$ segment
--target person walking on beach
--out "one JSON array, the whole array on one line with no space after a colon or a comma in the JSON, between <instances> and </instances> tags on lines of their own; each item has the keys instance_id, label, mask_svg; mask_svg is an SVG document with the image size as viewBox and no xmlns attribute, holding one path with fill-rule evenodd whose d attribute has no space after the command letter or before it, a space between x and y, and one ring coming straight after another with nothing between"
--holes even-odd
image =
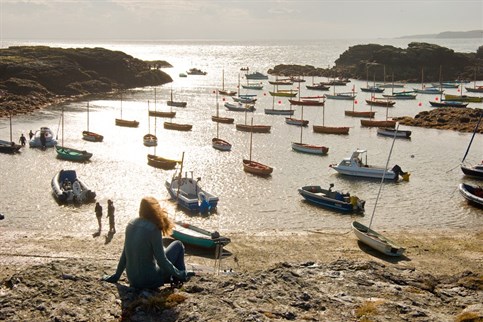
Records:
<instances>
[{"instance_id":1,"label":"person walking on beach","mask_svg":"<svg viewBox=\"0 0 483 322\"><path fill-rule=\"evenodd\" d=\"M125 269L131 287L140 288L157 288L167 283L178 283L186 281L188 277L193 275L193 272L187 273L184 260L184 245L179 241L173 241L165 250L163 246L163 235L167 236L171 235L174 225L173 221L168 216L166 210L162 208L157 199L153 197L144 197L141 201L139 211L139 217L134 219L129 222L126 228L124 246L116 271L113 275L103 277L102 280L112 283L117 283Z\"/></svg>"},{"instance_id":2,"label":"person walking on beach","mask_svg":"<svg viewBox=\"0 0 483 322\"><path fill-rule=\"evenodd\" d=\"M113 205L112 199L111 201L109 198L108 203L108 205L107 216L109 220L109 232L115 233L116 232L115 227L115 218L114 216L115 208Z\"/></svg>"},{"instance_id":3,"label":"person walking on beach","mask_svg":"<svg viewBox=\"0 0 483 322\"><path fill-rule=\"evenodd\" d=\"M98 227L99 227L98 231L101 232L102 226L102 213L103 209L99 202L96 202L95 211L96 216L98 221Z\"/></svg>"},{"instance_id":4,"label":"person walking on beach","mask_svg":"<svg viewBox=\"0 0 483 322\"><path fill-rule=\"evenodd\" d=\"M33 138L34 134L32 131L33 130L30 130L29 135L29 139L31 140Z\"/></svg>"},{"instance_id":5,"label":"person walking on beach","mask_svg":"<svg viewBox=\"0 0 483 322\"><path fill-rule=\"evenodd\" d=\"M26 142L26 138L23 133L22 133L20 137L19 141L23 147L24 145L25 147Z\"/></svg>"}]
</instances>

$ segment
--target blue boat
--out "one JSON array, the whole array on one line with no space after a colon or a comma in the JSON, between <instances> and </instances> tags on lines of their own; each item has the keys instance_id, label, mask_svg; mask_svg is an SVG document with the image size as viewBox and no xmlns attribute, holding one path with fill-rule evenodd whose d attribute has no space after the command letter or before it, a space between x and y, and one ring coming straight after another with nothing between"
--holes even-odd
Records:
<instances>
[{"instance_id":1,"label":"blue boat","mask_svg":"<svg viewBox=\"0 0 483 322\"><path fill-rule=\"evenodd\" d=\"M219 198L216 196L202 189L199 184L200 178L195 179L192 177L188 178L186 172L184 177L181 176L181 173L175 172L171 180L164 183L172 199L177 202L178 205L192 212L207 212L216 208Z\"/></svg>"},{"instance_id":2,"label":"blue boat","mask_svg":"<svg viewBox=\"0 0 483 322\"><path fill-rule=\"evenodd\" d=\"M360 199L356 196L351 196L350 193L343 193L339 191L331 191L334 186L331 183L329 189L324 189L319 186L314 185L312 186L305 186L298 189L298 192L309 202L321 207L345 213L363 213L364 209L365 201Z\"/></svg>"}]
</instances>

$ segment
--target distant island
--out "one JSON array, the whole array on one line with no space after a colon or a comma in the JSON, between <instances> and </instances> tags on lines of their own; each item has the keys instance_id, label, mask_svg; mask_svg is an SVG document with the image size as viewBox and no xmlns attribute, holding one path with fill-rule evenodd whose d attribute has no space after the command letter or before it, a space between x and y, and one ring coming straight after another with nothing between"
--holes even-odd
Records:
<instances>
[{"instance_id":1,"label":"distant island","mask_svg":"<svg viewBox=\"0 0 483 322\"><path fill-rule=\"evenodd\" d=\"M483 38L483 30L472 30L470 31L447 31L436 34L428 34L410 35L399 37L397 38L401 39L433 39L467 39L476 38L482 40Z\"/></svg>"}]
</instances>

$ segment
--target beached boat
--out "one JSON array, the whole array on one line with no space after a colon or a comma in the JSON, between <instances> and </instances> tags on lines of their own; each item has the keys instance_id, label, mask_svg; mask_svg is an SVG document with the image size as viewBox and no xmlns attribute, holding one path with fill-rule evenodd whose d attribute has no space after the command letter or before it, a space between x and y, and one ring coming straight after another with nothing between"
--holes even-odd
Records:
<instances>
[{"instance_id":1,"label":"beached boat","mask_svg":"<svg viewBox=\"0 0 483 322\"><path fill-rule=\"evenodd\" d=\"M380 127L378 128L377 129L377 134L382 136L386 136L400 138L404 138L409 139L412 133L410 130L397 130L394 128L388 128Z\"/></svg>"},{"instance_id":2,"label":"beached boat","mask_svg":"<svg viewBox=\"0 0 483 322\"><path fill-rule=\"evenodd\" d=\"M329 209L345 213L363 213L364 211L365 201L360 199L356 196L349 193L344 193L340 191L331 191L335 184L330 184L329 189L324 189L319 185L304 186L298 189L299 194L309 202L318 206Z\"/></svg>"},{"instance_id":3,"label":"beached boat","mask_svg":"<svg viewBox=\"0 0 483 322\"><path fill-rule=\"evenodd\" d=\"M180 172L175 172L170 180L166 180L165 186L172 199L180 206L192 212L206 212L210 210L214 210L217 206L219 199L218 197L202 189L199 182L202 178L193 179L193 172L191 172L191 177L187 177L187 172L183 177L181 173L182 169Z\"/></svg>"},{"instance_id":4,"label":"beached boat","mask_svg":"<svg viewBox=\"0 0 483 322\"><path fill-rule=\"evenodd\" d=\"M189 75L207 75L207 72L197 68L190 68L186 73Z\"/></svg>"},{"instance_id":5,"label":"beached boat","mask_svg":"<svg viewBox=\"0 0 483 322\"><path fill-rule=\"evenodd\" d=\"M386 255L396 257L400 256L404 253L405 249L389 239L359 222L355 221L351 223L352 225L353 232L360 241L370 247Z\"/></svg>"},{"instance_id":6,"label":"beached boat","mask_svg":"<svg viewBox=\"0 0 483 322\"><path fill-rule=\"evenodd\" d=\"M227 102L226 101L224 105L228 110L233 111L237 111L244 112L248 111L251 112L255 111L255 106L252 104L243 104L241 103L235 104Z\"/></svg>"},{"instance_id":7,"label":"beached boat","mask_svg":"<svg viewBox=\"0 0 483 322\"><path fill-rule=\"evenodd\" d=\"M53 133L51 129L47 127L41 127L40 130L37 130L32 138L29 142L29 146L32 148L53 147L57 144L57 140L54 137ZM44 141L44 143L41 142Z\"/></svg>"},{"instance_id":8,"label":"beached boat","mask_svg":"<svg viewBox=\"0 0 483 322\"><path fill-rule=\"evenodd\" d=\"M164 126L165 129L183 131L191 131L192 127L192 125L190 124L185 124L169 122L164 122L163 126Z\"/></svg>"},{"instance_id":9,"label":"beached boat","mask_svg":"<svg viewBox=\"0 0 483 322\"><path fill-rule=\"evenodd\" d=\"M462 196L471 204L483 208L483 188L480 186L473 185L465 183L460 183L458 187L459 190Z\"/></svg>"},{"instance_id":10,"label":"beached boat","mask_svg":"<svg viewBox=\"0 0 483 322\"><path fill-rule=\"evenodd\" d=\"M147 157L147 164L153 167L162 169L167 170L174 169L178 163L182 162L181 161L158 156L152 154L148 154Z\"/></svg>"},{"instance_id":11,"label":"beached boat","mask_svg":"<svg viewBox=\"0 0 483 322\"><path fill-rule=\"evenodd\" d=\"M268 79L268 76L263 74L259 72L253 72L255 73L245 74L246 79L249 80L263 80Z\"/></svg>"},{"instance_id":12,"label":"beached boat","mask_svg":"<svg viewBox=\"0 0 483 322\"><path fill-rule=\"evenodd\" d=\"M61 170L55 174L51 181L52 192L54 197L61 203L88 203L94 201L97 194L89 188L83 181L79 179L75 170Z\"/></svg>"},{"instance_id":13,"label":"beached boat","mask_svg":"<svg viewBox=\"0 0 483 322\"><path fill-rule=\"evenodd\" d=\"M172 236L175 239L181 241L184 245L188 245L205 249L214 249L217 247L223 247L227 245L231 242L230 238L221 235L216 231L209 231L199 227L186 223L187 222L176 221L173 229Z\"/></svg>"},{"instance_id":14,"label":"beached boat","mask_svg":"<svg viewBox=\"0 0 483 322\"><path fill-rule=\"evenodd\" d=\"M331 164L330 167L339 173L343 175L351 176L356 177L380 179L384 176L384 179L389 180L398 180L400 176L405 180L409 180L410 174L402 171L401 167L396 164L392 169L387 169L387 168L369 165L367 162L367 151L358 149L353 152L351 156L343 159L340 163L336 164ZM361 157L365 155L365 161L364 163Z\"/></svg>"},{"instance_id":15,"label":"beached boat","mask_svg":"<svg viewBox=\"0 0 483 322\"><path fill-rule=\"evenodd\" d=\"M103 136L103 135L90 131L89 130L89 114L90 116L89 109L89 102L87 102L87 130L84 130L82 133L82 138L87 141L94 142L102 142L104 137Z\"/></svg>"}]
</instances>

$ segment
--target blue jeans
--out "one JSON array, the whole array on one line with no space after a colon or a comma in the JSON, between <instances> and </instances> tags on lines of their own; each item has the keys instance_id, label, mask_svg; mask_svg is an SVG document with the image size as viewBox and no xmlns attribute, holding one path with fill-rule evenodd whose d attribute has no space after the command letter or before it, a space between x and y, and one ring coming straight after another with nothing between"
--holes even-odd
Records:
<instances>
[{"instance_id":1,"label":"blue jeans","mask_svg":"<svg viewBox=\"0 0 483 322\"><path fill-rule=\"evenodd\" d=\"M184 259L185 250L182 242L178 240L175 240L167 247L165 252L166 254L167 259L179 270L186 270Z\"/></svg>"}]
</instances>

